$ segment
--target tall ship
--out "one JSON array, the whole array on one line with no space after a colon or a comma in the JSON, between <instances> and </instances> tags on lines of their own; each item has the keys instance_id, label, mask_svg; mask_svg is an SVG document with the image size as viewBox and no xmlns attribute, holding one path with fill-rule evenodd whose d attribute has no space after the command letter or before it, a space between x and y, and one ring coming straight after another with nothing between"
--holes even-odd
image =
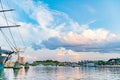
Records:
<instances>
[{"instance_id":1,"label":"tall ship","mask_svg":"<svg viewBox=\"0 0 120 80\"><path fill-rule=\"evenodd\" d=\"M17 23L11 24L9 23L11 23L8 18L10 17L6 15L9 13L11 13L16 9L9 9L8 5L7 4L7 9L4 3L6 0L0 0L0 18L3 18L5 23L3 25L3 21L0 21L0 39L1 37L0 42L1 42L0 47L0 67L3 67L4 69L4 65L11 57L13 53L14 55L14 53L18 55L19 55L20 49L20 47L18 50L18 46L15 39L14 34L16 34L14 31L13 33L11 28L14 28L12 29L17 28L21 26L16 24ZM18 30L20 37L18 38L22 38L20 33L19 28ZM8 45L7 46L7 47L4 46ZM14 21L13 19L12 21Z\"/></svg>"}]
</instances>

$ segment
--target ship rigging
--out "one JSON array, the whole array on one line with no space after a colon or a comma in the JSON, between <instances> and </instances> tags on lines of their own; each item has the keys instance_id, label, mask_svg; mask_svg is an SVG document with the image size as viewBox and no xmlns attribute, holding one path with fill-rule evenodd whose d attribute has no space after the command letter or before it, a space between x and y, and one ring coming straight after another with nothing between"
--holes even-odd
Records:
<instances>
[{"instance_id":1,"label":"ship rigging","mask_svg":"<svg viewBox=\"0 0 120 80\"><path fill-rule=\"evenodd\" d=\"M18 46L15 39L13 34L16 34L12 32L11 28L16 28L17 26L17 29L16 29L19 34L19 38L20 38L23 45L24 45L24 50L25 48L25 44L23 40L22 36L18 27L20 27L20 25L17 25L15 22L12 26L10 23L10 21L9 21L7 16L5 15L9 12L12 12L16 9L5 9L4 5L3 7L3 1L5 0L0 0L0 4L1 10L0 8L0 13L4 19L5 23L5 25L0 25L0 32L2 36L0 36L2 38L3 37L6 43L10 49L9 50L5 49L2 49L2 47L0 44L0 65L4 65L9 59L12 54L15 53L18 55L18 60L19 58L19 54L21 51L21 50ZM7 0L6 0L7 4L8 4ZM3 44L5 44L4 42ZM9 32L6 32L7 31Z\"/></svg>"}]
</instances>

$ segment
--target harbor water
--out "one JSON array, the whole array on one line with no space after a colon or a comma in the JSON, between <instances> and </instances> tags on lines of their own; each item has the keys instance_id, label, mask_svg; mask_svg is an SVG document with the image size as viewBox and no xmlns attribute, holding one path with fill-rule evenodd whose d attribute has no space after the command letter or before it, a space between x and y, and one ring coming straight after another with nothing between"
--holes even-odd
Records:
<instances>
[{"instance_id":1,"label":"harbor water","mask_svg":"<svg viewBox=\"0 0 120 80\"><path fill-rule=\"evenodd\" d=\"M22 69L13 69L11 68L7 69L5 68L4 70L0 70L0 80L120 80L120 68L103 68L87 67L60 67L56 66L58 67L54 66L34 66L36 67L31 67L28 69L20 68Z\"/></svg>"}]
</instances>

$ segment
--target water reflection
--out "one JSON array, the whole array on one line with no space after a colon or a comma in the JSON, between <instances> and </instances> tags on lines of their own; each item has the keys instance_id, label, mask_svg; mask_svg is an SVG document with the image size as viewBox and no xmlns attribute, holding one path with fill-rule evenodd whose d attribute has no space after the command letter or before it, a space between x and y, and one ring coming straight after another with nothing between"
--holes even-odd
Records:
<instances>
[{"instance_id":1,"label":"water reflection","mask_svg":"<svg viewBox=\"0 0 120 80\"><path fill-rule=\"evenodd\" d=\"M13 69L15 78L17 77L19 70L20 69Z\"/></svg>"},{"instance_id":2,"label":"water reflection","mask_svg":"<svg viewBox=\"0 0 120 80\"><path fill-rule=\"evenodd\" d=\"M24 68L13 70L15 69L6 69L3 71L1 71L0 76L0 80L119 80L120 78L120 68L103 68L87 67L74 67L76 68L68 67L61 67L49 66L45 66L39 67L41 66L37 66L35 67L31 67L28 69L24 69Z\"/></svg>"},{"instance_id":3,"label":"water reflection","mask_svg":"<svg viewBox=\"0 0 120 80\"><path fill-rule=\"evenodd\" d=\"M6 80L6 78L4 74L4 69L0 69L0 80Z\"/></svg>"},{"instance_id":4,"label":"water reflection","mask_svg":"<svg viewBox=\"0 0 120 80\"><path fill-rule=\"evenodd\" d=\"M18 69L13 69L15 79L17 80L18 79L22 79L22 76L23 78L26 74L27 75L29 68L23 68L25 67Z\"/></svg>"},{"instance_id":5,"label":"water reflection","mask_svg":"<svg viewBox=\"0 0 120 80\"><path fill-rule=\"evenodd\" d=\"M25 74L27 75L29 68L24 68L25 70Z\"/></svg>"}]
</instances>

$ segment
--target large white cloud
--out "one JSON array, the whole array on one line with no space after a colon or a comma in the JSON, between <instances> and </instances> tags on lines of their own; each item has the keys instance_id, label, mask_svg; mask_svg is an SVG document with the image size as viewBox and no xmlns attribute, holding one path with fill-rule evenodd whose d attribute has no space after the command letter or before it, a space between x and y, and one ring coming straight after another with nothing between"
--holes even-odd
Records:
<instances>
[{"instance_id":1,"label":"large white cloud","mask_svg":"<svg viewBox=\"0 0 120 80\"><path fill-rule=\"evenodd\" d=\"M112 41L119 38L118 37L116 34L109 33L108 31L101 29L93 30L89 29L85 29L87 30L84 30L79 34L73 32L69 32L68 34L60 36L60 40L67 43L75 45L84 44L89 44L100 43L108 41Z\"/></svg>"}]
</instances>

